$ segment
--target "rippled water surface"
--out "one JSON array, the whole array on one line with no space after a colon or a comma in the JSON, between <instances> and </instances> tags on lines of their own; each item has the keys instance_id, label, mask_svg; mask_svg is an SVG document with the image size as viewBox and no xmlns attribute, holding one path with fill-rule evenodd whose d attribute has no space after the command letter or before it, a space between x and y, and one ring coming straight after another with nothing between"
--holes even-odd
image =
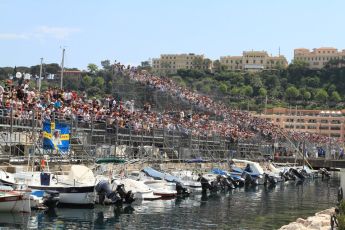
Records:
<instances>
[{"instance_id":1,"label":"rippled water surface","mask_svg":"<svg viewBox=\"0 0 345 230\"><path fill-rule=\"evenodd\" d=\"M240 189L229 192L220 192L215 195L202 196L201 194L195 194L188 198L184 199L162 200L146 202L128 207L120 208L97 206L93 209L58 209L47 212L34 212L29 215L0 213L0 226L6 228L29 229L276 229L283 225L295 220L299 217L307 217L318 211L334 206L339 182L338 174L334 174L332 179L323 181L319 179L308 181L301 185L297 185L293 183L280 184L273 188L267 188L260 186L254 189Z\"/></svg>"}]
</instances>

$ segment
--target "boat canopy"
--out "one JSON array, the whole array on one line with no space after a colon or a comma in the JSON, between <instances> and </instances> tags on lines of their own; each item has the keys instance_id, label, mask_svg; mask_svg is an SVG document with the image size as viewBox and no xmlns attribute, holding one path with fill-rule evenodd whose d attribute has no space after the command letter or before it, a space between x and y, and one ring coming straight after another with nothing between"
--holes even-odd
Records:
<instances>
[{"instance_id":1,"label":"boat canopy","mask_svg":"<svg viewBox=\"0 0 345 230\"><path fill-rule=\"evenodd\" d=\"M150 167L145 167L143 170L143 172L147 174L147 175L156 179L167 180L165 181L172 182L179 182L180 180L179 178L171 175L172 174L167 173L163 173L156 170Z\"/></svg>"},{"instance_id":2,"label":"boat canopy","mask_svg":"<svg viewBox=\"0 0 345 230\"><path fill-rule=\"evenodd\" d=\"M218 168L215 168L211 170L214 174L221 175L228 175L228 173L227 172L223 170Z\"/></svg>"},{"instance_id":3,"label":"boat canopy","mask_svg":"<svg viewBox=\"0 0 345 230\"><path fill-rule=\"evenodd\" d=\"M86 183L86 184L95 182L95 178L93 173L92 170L87 167L83 165L72 165L68 175L69 180L73 181L74 180L80 183Z\"/></svg>"}]
</instances>

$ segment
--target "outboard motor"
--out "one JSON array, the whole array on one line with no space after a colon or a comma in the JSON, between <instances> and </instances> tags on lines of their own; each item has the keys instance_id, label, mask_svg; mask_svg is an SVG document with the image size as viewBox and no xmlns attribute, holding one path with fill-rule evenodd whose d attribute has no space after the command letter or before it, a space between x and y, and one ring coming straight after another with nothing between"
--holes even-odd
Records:
<instances>
[{"instance_id":1,"label":"outboard motor","mask_svg":"<svg viewBox=\"0 0 345 230\"><path fill-rule=\"evenodd\" d=\"M220 176L219 179L219 183L222 189L227 189L225 188L231 189L235 189L235 185L232 183L231 178L229 179L224 175L222 176Z\"/></svg>"},{"instance_id":2,"label":"outboard motor","mask_svg":"<svg viewBox=\"0 0 345 230\"><path fill-rule=\"evenodd\" d=\"M279 174L282 180L283 179L285 181L291 180L290 179L289 177L286 173L285 171L285 173L281 172Z\"/></svg>"},{"instance_id":3,"label":"outboard motor","mask_svg":"<svg viewBox=\"0 0 345 230\"><path fill-rule=\"evenodd\" d=\"M268 185L266 184L272 185L276 185L277 181L273 176L269 176L268 174L264 174L264 185Z\"/></svg>"},{"instance_id":4,"label":"outboard motor","mask_svg":"<svg viewBox=\"0 0 345 230\"><path fill-rule=\"evenodd\" d=\"M303 175L295 169L294 168L290 168L290 170L289 170L291 174L295 176L297 178L302 181L305 179L305 176Z\"/></svg>"},{"instance_id":5,"label":"outboard motor","mask_svg":"<svg viewBox=\"0 0 345 230\"><path fill-rule=\"evenodd\" d=\"M248 172L244 171L241 176L241 177L245 179L245 186L253 185L253 186L257 185L257 182L255 180Z\"/></svg>"},{"instance_id":6,"label":"outboard motor","mask_svg":"<svg viewBox=\"0 0 345 230\"><path fill-rule=\"evenodd\" d=\"M117 196L116 192L112 191L108 182L104 180L101 180L95 187L95 189L99 196L99 202L100 204L104 204L105 198L106 198L110 199L113 203L117 203L122 202L122 199L118 196Z\"/></svg>"},{"instance_id":7,"label":"outboard motor","mask_svg":"<svg viewBox=\"0 0 345 230\"><path fill-rule=\"evenodd\" d=\"M232 176L228 176L228 180L232 182L232 184L236 187L243 187L245 183L245 179L241 177L237 178L233 178Z\"/></svg>"},{"instance_id":8,"label":"outboard motor","mask_svg":"<svg viewBox=\"0 0 345 230\"><path fill-rule=\"evenodd\" d=\"M187 196L190 194L189 190L180 182L176 182L176 190L178 195L182 195Z\"/></svg>"},{"instance_id":9,"label":"outboard motor","mask_svg":"<svg viewBox=\"0 0 345 230\"><path fill-rule=\"evenodd\" d=\"M287 171L283 174L289 178L289 180L296 180L296 176L291 173L290 174L290 170L288 171Z\"/></svg>"},{"instance_id":10,"label":"outboard motor","mask_svg":"<svg viewBox=\"0 0 345 230\"><path fill-rule=\"evenodd\" d=\"M43 204L49 208L54 208L56 207L58 203L60 198L59 197L59 192L54 190L45 190L43 196Z\"/></svg>"},{"instance_id":11,"label":"outboard motor","mask_svg":"<svg viewBox=\"0 0 345 230\"><path fill-rule=\"evenodd\" d=\"M127 192L126 192L125 188L123 184L121 184L117 186L116 191L125 203L130 204L135 201L134 196L134 195L131 190Z\"/></svg>"},{"instance_id":12,"label":"outboard motor","mask_svg":"<svg viewBox=\"0 0 345 230\"><path fill-rule=\"evenodd\" d=\"M320 175L321 173L322 179L327 178L327 179L330 178L331 174L327 171L328 170L324 168L320 168L319 171Z\"/></svg>"},{"instance_id":13,"label":"outboard motor","mask_svg":"<svg viewBox=\"0 0 345 230\"><path fill-rule=\"evenodd\" d=\"M299 171L301 175L302 175L306 178L310 176L305 169L302 169Z\"/></svg>"},{"instance_id":14,"label":"outboard motor","mask_svg":"<svg viewBox=\"0 0 345 230\"><path fill-rule=\"evenodd\" d=\"M209 181L200 174L199 175L198 181L201 183L202 191L204 193L206 193L209 188L210 191L214 191L215 190L215 186L214 183L210 184Z\"/></svg>"}]
</instances>

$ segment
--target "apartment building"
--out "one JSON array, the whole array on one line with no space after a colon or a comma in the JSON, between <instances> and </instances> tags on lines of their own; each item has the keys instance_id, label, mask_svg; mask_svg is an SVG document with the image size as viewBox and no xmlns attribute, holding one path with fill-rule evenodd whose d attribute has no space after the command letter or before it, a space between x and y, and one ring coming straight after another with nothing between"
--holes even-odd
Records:
<instances>
[{"instance_id":1,"label":"apartment building","mask_svg":"<svg viewBox=\"0 0 345 230\"><path fill-rule=\"evenodd\" d=\"M178 69L201 69L205 70L208 69L210 70L212 66L212 61L209 61L211 60L205 58L204 55L197 55L193 53L188 53L190 54L163 54L159 57L161 58L156 58L152 59L152 70L157 73L176 73Z\"/></svg>"},{"instance_id":2,"label":"apartment building","mask_svg":"<svg viewBox=\"0 0 345 230\"><path fill-rule=\"evenodd\" d=\"M284 108L274 108L272 109L267 109L266 114L256 114L255 116L261 117L278 125L282 128L290 130L294 130L302 132L316 133L327 136L340 138L345 141L345 110L334 111L324 110L303 110L291 108L292 109Z\"/></svg>"},{"instance_id":3,"label":"apartment building","mask_svg":"<svg viewBox=\"0 0 345 230\"><path fill-rule=\"evenodd\" d=\"M226 70L237 70L254 71L258 71L266 69L275 69L279 66L285 68L286 68L288 64L287 59L283 55L275 56L271 56L265 51L244 51L242 56L224 56L220 57L220 63L228 69Z\"/></svg>"},{"instance_id":4,"label":"apartment building","mask_svg":"<svg viewBox=\"0 0 345 230\"><path fill-rule=\"evenodd\" d=\"M299 60L307 62L310 69L320 69L324 67L330 60L339 60L344 59L345 61L345 49L341 51L339 51L335 48L329 47L323 47L319 48L315 48L311 51L308 49L303 48L295 49L294 52L294 60Z\"/></svg>"}]
</instances>

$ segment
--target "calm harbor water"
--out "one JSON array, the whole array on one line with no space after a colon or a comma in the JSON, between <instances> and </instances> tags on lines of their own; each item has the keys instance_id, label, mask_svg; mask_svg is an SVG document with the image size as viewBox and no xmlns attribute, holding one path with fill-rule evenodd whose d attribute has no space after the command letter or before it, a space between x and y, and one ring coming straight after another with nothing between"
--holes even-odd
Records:
<instances>
[{"instance_id":1,"label":"calm harbor water","mask_svg":"<svg viewBox=\"0 0 345 230\"><path fill-rule=\"evenodd\" d=\"M319 211L335 205L339 183L339 175L335 173L330 181L318 179L307 181L300 186L293 183L280 184L273 188L266 188L262 186L252 189L239 189L229 192L220 192L215 195L204 196L197 194L185 199L161 200L147 202L129 207L116 208L108 206L97 206L93 209L69 209L65 208L48 211L33 212L29 215L0 213L0 227L6 229L123 229L276 229L300 217L310 216Z\"/></svg>"}]
</instances>

